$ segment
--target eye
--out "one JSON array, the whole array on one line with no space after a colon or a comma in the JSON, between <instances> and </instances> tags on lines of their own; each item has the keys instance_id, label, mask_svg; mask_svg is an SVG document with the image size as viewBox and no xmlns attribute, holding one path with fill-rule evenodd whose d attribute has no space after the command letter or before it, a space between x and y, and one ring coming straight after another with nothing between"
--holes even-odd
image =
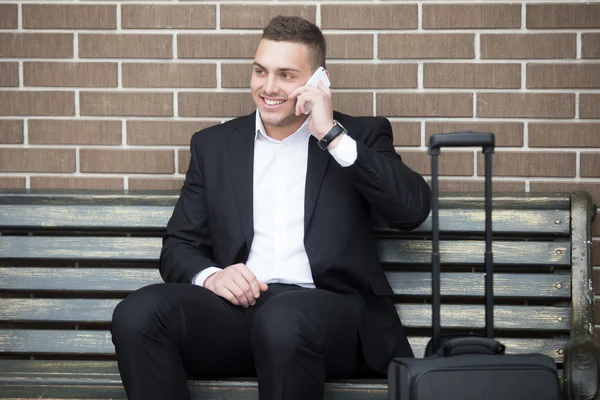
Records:
<instances>
[{"instance_id":1,"label":"eye","mask_svg":"<svg viewBox=\"0 0 600 400\"><path fill-rule=\"evenodd\" d=\"M264 75L264 71L260 69L255 69L255 74L259 76L260 76Z\"/></svg>"},{"instance_id":2,"label":"eye","mask_svg":"<svg viewBox=\"0 0 600 400\"><path fill-rule=\"evenodd\" d=\"M289 74L285 73L284 74L283 72L282 77L287 80L293 79L293 76Z\"/></svg>"}]
</instances>

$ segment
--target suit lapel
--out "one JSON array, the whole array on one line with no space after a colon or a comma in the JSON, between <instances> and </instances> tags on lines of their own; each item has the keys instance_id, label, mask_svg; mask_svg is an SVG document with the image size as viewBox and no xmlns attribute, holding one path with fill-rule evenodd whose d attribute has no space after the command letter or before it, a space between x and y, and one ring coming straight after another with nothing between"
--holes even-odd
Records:
<instances>
[{"instance_id":1,"label":"suit lapel","mask_svg":"<svg viewBox=\"0 0 600 400\"><path fill-rule=\"evenodd\" d=\"M253 225L253 177L255 126L255 112L239 121L240 122L236 127L236 132L229 136L230 141L229 145L230 153L230 166L232 173L234 190L242 227L248 249L250 249L252 243L254 230Z\"/></svg>"},{"instance_id":2,"label":"suit lapel","mask_svg":"<svg viewBox=\"0 0 600 400\"><path fill-rule=\"evenodd\" d=\"M308 162L305 189L305 204L304 223L305 233L309 224L318 196L323 178L327 169L328 163L331 157L328 151L321 150L318 146L316 138L312 135L309 140L308 157Z\"/></svg>"}]
</instances>

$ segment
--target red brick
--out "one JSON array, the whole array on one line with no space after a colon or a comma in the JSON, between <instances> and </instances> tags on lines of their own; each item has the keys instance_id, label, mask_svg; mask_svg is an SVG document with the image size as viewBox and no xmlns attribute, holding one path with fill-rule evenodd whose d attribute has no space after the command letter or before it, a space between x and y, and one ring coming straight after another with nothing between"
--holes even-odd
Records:
<instances>
[{"instance_id":1,"label":"red brick","mask_svg":"<svg viewBox=\"0 0 600 400\"><path fill-rule=\"evenodd\" d=\"M582 177L587 177L596 178L600 177L600 153L591 153L585 152L581 154L581 159L580 172Z\"/></svg>"},{"instance_id":2,"label":"red brick","mask_svg":"<svg viewBox=\"0 0 600 400\"><path fill-rule=\"evenodd\" d=\"M219 121L133 121L131 120L127 122L127 143L130 145L162 145L189 146L191 137L194 133L207 127L219 124Z\"/></svg>"},{"instance_id":3,"label":"red brick","mask_svg":"<svg viewBox=\"0 0 600 400\"><path fill-rule=\"evenodd\" d=\"M28 29L116 29L116 9L115 5L63 4L23 4L22 8L23 28Z\"/></svg>"},{"instance_id":4,"label":"red brick","mask_svg":"<svg viewBox=\"0 0 600 400\"><path fill-rule=\"evenodd\" d=\"M381 59L400 59L443 58L470 59L474 58L474 35L470 34L380 34L378 37L378 57Z\"/></svg>"},{"instance_id":5,"label":"red brick","mask_svg":"<svg viewBox=\"0 0 600 400\"><path fill-rule=\"evenodd\" d=\"M26 179L23 177L0 177L0 189L22 189L26 187Z\"/></svg>"},{"instance_id":6,"label":"red brick","mask_svg":"<svg viewBox=\"0 0 600 400\"><path fill-rule=\"evenodd\" d=\"M171 59L173 56L173 40L172 35L140 34L79 34L78 42L79 46L79 57L84 58L126 58Z\"/></svg>"},{"instance_id":7,"label":"red brick","mask_svg":"<svg viewBox=\"0 0 600 400\"><path fill-rule=\"evenodd\" d=\"M592 33L583 33L582 36L582 58L587 59L595 59L600 58L600 34Z\"/></svg>"},{"instance_id":8,"label":"red brick","mask_svg":"<svg viewBox=\"0 0 600 400\"><path fill-rule=\"evenodd\" d=\"M600 28L600 4L581 4L527 4L527 29L546 29L583 28Z\"/></svg>"},{"instance_id":9,"label":"red brick","mask_svg":"<svg viewBox=\"0 0 600 400\"><path fill-rule=\"evenodd\" d=\"M377 115L381 116L416 117L471 117L473 114L473 105L472 94L468 93L441 93L433 94L427 93L423 94L417 93L390 93L380 92L376 94L377 108Z\"/></svg>"},{"instance_id":10,"label":"red brick","mask_svg":"<svg viewBox=\"0 0 600 400\"><path fill-rule=\"evenodd\" d=\"M50 149L16 148L5 148L0 150L0 172L60 172L64 173L71 172L75 172L75 149L62 149L54 148Z\"/></svg>"},{"instance_id":11,"label":"red brick","mask_svg":"<svg viewBox=\"0 0 600 400\"><path fill-rule=\"evenodd\" d=\"M493 29L520 28L521 24L521 8L520 4L423 4L423 29Z\"/></svg>"},{"instance_id":12,"label":"red brick","mask_svg":"<svg viewBox=\"0 0 600 400\"><path fill-rule=\"evenodd\" d=\"M205 4L183 5L131 4L121 5L122 17L122 28L127 29L159 29L163 28L170 29L212 29L216 27L216 6Z\"/></svg>"},{"instance_id":13,"label":"red brick","mask_svg":"<svg viewBox=\"0 0 600 400\"><path fill-rule=\"evenodd\" d=\"M510 88L515 89L521 87L521 68L520 64L473 64L449 63L424 63L424 88Z\"/></svg>"},{"instance_id":14,"label":"red brick","mask_svg":"<svg viewBox=\"0 0 600 400\"><path fill-rule=\"evenodd\" d=\"M0 29L18 29L18 4L0 4Z\"/></svg>"},{"instance_id":15,"label":"red brick","mask_svg":"<svg viewBox=\"0 0 600 400\"><path fill-rule=\"evenodd\" d=\"M77 119L52 120L30 119L28 122L28 135L30 144L97 145L120 145L122 141L122 121L83 120Z\"/></svg>"},{"instance_id":16,"label":"red brick","mask_svg":"<svg viewBox=\"0 0 600 400\"><path fill-rule=\"evenodd\" d=\"M561 152L503 152L497 151L493 157L493 176L539 177L575 177L576 156L575 152L571 153ZM484 156L478 156L478 176L484 176Z\"/></svg>"},{"instance_id":17,"label":"red brick","mask_svg":"<svg viewBox=\"0 0 600 400\"><path fill-rule=\"evenodd\" d=\"M391 121L393 133L394 143L395 146L421 146L421 122L411 122Z\"/></svg>"},{"instance_id":18,"label":"red brick","mask_svg":"<svg viewBox=\"0 0 600 400\"><path fill-rule=\"evenodd\" d=\"M173 116L173 93L125 92L95 92L80 92L80 111L81 115L103 116Z\"/></svg>"},{"instance_id":19,"label":"red brick","mask_svg":"<svg viewBox=\"0 0 600 400\"><path fill-rule=\"evenodd\" d=\"M18 63L14 62L0 62L0 87L19 87L19 70Z\"/></svg>"},{"instance_id":20,"label":"red brick","mask_svg":"<svg viewBox=\"0 0 600 400\"><path fill-rule=\"evenodd\" d=\"M69 58L73 56L73 34L35 33L0 33L0 57L25 58Z\"/></svg>"},{"instance_id":21,"label":"red brick","mask_svg":"<svg viewBox=\"0 0 600 400\"><path fill-rule=\"evenodd\" d=\"M41 176L32 176L30 179L30 187L33 189L69 189L100 190L116 190L123 189L123 178L102 178L80 177L63 177Z\"/></svg>"},{"instance_id":22,"label":"red brick","mask_svg":"<svg viewBox=\"0 0 600 400\"><path fill-rule=\"evenodd\" d=\"M553 93L549 94L543 93L479 93L477 96L477 117L496 117L503 118L507 117L518 118L574 118L575 114L575 99L574 94L568 93Z\"/></svg>"},{"instance_id":23,"label":"red brick","mask_svg":"<svg viewBox=\"0 0 600 400\"><path fill-rule=\"evenodd\" d=\"M529 146L534 147L543 147L560 148L577 147L600 148L600 135L597 134L600 132L600 124L588 123L529 123Z\"/></svg>"},{"instance_id":24,"label":"red brick","mask_svg":"<svg viewBox=\"0 0 600 400\"><path fill-rule=\"evenodd\" d=\"M24 62L24 86L31 86L54 87L116 87L118 79L117 63L110 63L100 62L96 63L74 62Z\"/></svg>"},{"instance_id":25,"label":"red brick","mask_svg":"<svg viewBox=\"0 0 600 400\"><path fill-rule=\"evenodd\" d=\"M24 143L23 124L23 120L0 120L0 144L20 144Z\"/></svg>"},{"instance_id":26,"label":"red brick","mask_svg":"<svg viewBox=\"0 0 600 400\"><path fill-rule=\"evenodd\" d=\"M74 92L68 91L0 91L0 115L48 116L73 116L75 113L74 98Z\"/></svg>"},{"instance_id":27,"label":"red brick","mask_svg":"<svg viewBox=\"0 0 600 400\"><path fill-rule=\"evenodd\" d=\"M580 118L600 118L600 93L586 93L584 94L580 94L580 107L579 111L580 115Z\"/></svg>"},{"instance_id":28,"label":"red brick","mask_svg":"<svg viewBox=\"0 0 600 400\"><path fill-rule=\"evenodd\" d=\"M81 172L100 173L124 173L171 174L174 172L174 155L172 150L132 150L134 149L120 150L80 149L80 158Z\"/></svg>"},{"instance_id":29,"label":"red brick","mask_svg":"<svg viewBox=\"0 0 600 400\"><path fill-rule=\"evenodd\" d=\"M563 34L554 33L544 34L537 33L535 34L481 34L480 40L481 56L482 59L567 59L576 57L576 34L567 33Z\"/></svg>"},{"instance_id":30,"label":"red brick","mask_svg":"<svg viewBox=\"0 0 600 400\"><path fill-rule=\"evenodd\" d=\"M179 112L179 116L214 117L236 117L249 114L255 109L255 106L250 93L225 93L221 92L211 93L202 93L180 92L178 100Z\"/></svg>"}]
</instances>

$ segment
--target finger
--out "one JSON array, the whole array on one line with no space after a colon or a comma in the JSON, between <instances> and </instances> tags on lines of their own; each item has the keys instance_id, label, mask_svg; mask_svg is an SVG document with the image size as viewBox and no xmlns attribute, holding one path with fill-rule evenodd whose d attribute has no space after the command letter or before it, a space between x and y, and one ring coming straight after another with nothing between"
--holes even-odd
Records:
<instances>
[{"instance_id":1,"label":"finger","mask_svg":"<svg viewBox=\"0 0 600 400\"><path fill-rule=\"evenodd\" d=\"M299 97L302 93L309 92L317 92L319 89L311 85L303 85L305 86L301 86L293 91L288 96L289 99L293 99Z\"/></svg>"},{"instance_id":2,"label":"finger","mask_svg":"<svg viewBox=\"0 0 600 400\"><path fill-rule=\"evenodd\" d=\"M267 291L269 289L268 285L262 282L259 282L259 287L261 291Z\"/></svg>"},{"instance_id":3,"label":"finger","mask_svg":"<svg viewBox=\"0 0 600 400\"><path fill-rule=\"evenodd\" d=\"M245 267L240 270L242 275L246 280L249 284L251 288L253 296L257 299L260 295L260 292L259 283L256 277L252 272L247 266L243 266Z\"/></svg>"},{"instance_id":4,"label":"finger","mask_svg":"<svg viewBox=\"0 0 600 400\"><path fill-rule=\"evenodd\" d=\"M225 283L225 287L233 294L238 301L240 305L244 307L248 307L248 301L246 296L244 292L237 284L232 278Z\"/></svg>"},{"instance_id":5,"label":"finger","mask_svg":"<svg viewBox=\"0 0 600 400\"><path fill-rule=\"evenodd\" d=\"M221 297L224 298L231 303L238 306L240 305L240 303L232 292L224 286L219 286L215 293Z\"/></svg>"},{"instance_id":6,"label":"finger","mask_svg":"<svg viewBox=\"0 0 600 400\"><path fill-rule=\"evenodd\" d=\"M322 91L329 97L331 96L331 89L326 86L322 81L319 81L318 84L318 89Z\"/></svg>"},{"instance_id":7,"label":"finger","mask_svg":"<svg viewBox=\"0 0 600 400\"><path fill-rule=\"evenodd\" d=\"M248 283L243 275L240 274L233 277L233 280L242 292L242 296L244 298L239 300L242 302L251 305L255 305L255 298L254 298L250 284Z\"/></svg>"}]
</instances>

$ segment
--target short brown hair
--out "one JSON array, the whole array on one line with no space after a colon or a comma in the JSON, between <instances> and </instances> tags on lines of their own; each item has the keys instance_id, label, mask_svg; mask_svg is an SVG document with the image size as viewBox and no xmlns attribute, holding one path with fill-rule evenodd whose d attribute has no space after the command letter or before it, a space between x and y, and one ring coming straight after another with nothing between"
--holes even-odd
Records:
<instances>
[{"instance_id":1,"label":"short brown hair","mask_svg":"<svg viewBox=\"0 0 600 400\"><path fill-rule=\"evenodd\" d=\"M325 69L326 47L326 43L323 35L320 29L314 24L302 18L293 16L283 16L279 15L271 20L265 28L263 32L262 39L274 41L283 41L306 44L309 49L309 53L313 60L313 65L315 70L322 65Z\"/></svg>"}]
</instances>

